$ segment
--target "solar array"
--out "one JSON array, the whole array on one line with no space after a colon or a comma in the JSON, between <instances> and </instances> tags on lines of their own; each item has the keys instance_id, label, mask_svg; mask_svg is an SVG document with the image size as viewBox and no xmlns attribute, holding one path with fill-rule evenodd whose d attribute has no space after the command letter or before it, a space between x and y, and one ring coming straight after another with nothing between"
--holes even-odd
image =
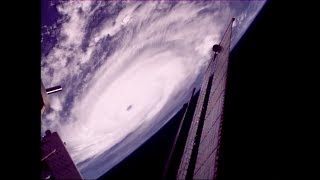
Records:
<instances>
[{"instance_id":1,"label":"solar array","mask_svg":"<svg viewBox=\"0 0 320 180\"><path fill-rule=\"evenodd\" d=\"M217 165L219 154L221 127L223 119L223 109L227 75L230 46L232 31L232 26L233 18L228 26L226 31L218 47L216 44L213 49L215 51L210 62L205 74L194 114L182 157L176 178L179 179L215 179L217 170Z\"/></svg>"}]
</instances>

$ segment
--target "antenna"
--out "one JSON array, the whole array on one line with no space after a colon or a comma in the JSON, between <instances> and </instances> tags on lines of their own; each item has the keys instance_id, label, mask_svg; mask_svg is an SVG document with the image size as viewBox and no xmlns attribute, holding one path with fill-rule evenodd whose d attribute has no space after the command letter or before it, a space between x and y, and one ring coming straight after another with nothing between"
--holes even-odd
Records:
<instances>
[{"instance_id":1,"label":"antenna","mask_svg":"<svg viewBox=\"0 0 320 180\"><path fill-rule=\"evenodd\" d=\"M220 45L216 44L212 47L212 49L215 53L219 53L221 51L222 47Z\"/></svg>"},{"instance_id":2,"label":"antenna","mask_svg":"<svg viewBox=\"0 0 320 180\"><path fill-rule=\"evenodd\" d=\"M62 91L62 87L59 85L60 86L56 86L46 89L46 93L49 94L51 94L57 92Z\"/></svg>"}]
</instances>

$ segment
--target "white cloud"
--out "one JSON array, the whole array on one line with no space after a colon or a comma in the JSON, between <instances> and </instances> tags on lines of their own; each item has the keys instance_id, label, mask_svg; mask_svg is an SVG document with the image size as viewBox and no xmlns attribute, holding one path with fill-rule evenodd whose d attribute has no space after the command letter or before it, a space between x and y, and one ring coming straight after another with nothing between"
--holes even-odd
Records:
<instances>
[{"instance_id":1,"label":"white cloud","mask_svg":"<svg viewBox=\"0 0 320 180\"><path fill-rule=\"evenodd\" d=\"M50 97L50 107L55 111L61 111L62 110L62 106L60 100L57 96L52 96L54 97Z\"/></svg>"}]
</instances>

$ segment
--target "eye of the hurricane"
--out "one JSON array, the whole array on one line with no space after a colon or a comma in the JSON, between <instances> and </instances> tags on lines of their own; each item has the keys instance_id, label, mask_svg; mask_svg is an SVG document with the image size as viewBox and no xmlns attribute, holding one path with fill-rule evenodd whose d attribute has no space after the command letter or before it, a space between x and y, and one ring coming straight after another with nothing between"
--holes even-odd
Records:
<instances>
[{"instance_id":1,"label":"eye of the hurricane","mask_svg":"<svg viewBox=\"0 0 320 180\"><path fill-rule=\"evenodd\" d=\"M132 105L129 105L126 110L129 111L132 107Z\"/></svg>"}]
</instances>

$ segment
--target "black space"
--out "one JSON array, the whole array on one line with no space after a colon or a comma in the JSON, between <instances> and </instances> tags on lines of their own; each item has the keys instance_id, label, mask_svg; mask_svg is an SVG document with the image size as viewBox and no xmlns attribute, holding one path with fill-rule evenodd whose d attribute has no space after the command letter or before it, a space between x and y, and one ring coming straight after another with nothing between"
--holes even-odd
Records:
<instances>
[{"instance_id":1,"label":"black space","mask_svg":"<svg viewBox=\"0 0 320 180\"><path fill-rule=\"evenodd\" d=\"M281 172L286 167L281 167L283 162L281 147L283 143L282 128L281 124L283 117L279 113L282 108L280 104L283 98L281 90L282 83L279 75L281 71L281 62L277 59L275 62L275 55L271 52L276 44L272 36L274 26L272 16L272 3L267 3L239 43L233 50L230 55L230 62L226 96L222 139L221 154L219 173L219 179L232 179L236 177L239 179L270 179L279 178Z\"/></svg>"},{"instance_id":2,"label":"black space","mask_svg":"<svg viewBox=\"0 0 320 180\"><path fill-rule=\"evenodd\" d=\"M1 12L2 21L1 34L1 45L2 49L1 60L1 65L2 79L6 79L2 83L2 89L6 91L1 93L4 100L1 107L4 107L1 119L2 124L1 133L2 140L1 149L3 168L1 177L4 179L40 179L40 112L40 64L40 57L41 53L40 42L41 38L40 27L40 0L36 1L12 1L13 4L5 4L10 2L6 1Z\"/></svg>"}]
</instances>

